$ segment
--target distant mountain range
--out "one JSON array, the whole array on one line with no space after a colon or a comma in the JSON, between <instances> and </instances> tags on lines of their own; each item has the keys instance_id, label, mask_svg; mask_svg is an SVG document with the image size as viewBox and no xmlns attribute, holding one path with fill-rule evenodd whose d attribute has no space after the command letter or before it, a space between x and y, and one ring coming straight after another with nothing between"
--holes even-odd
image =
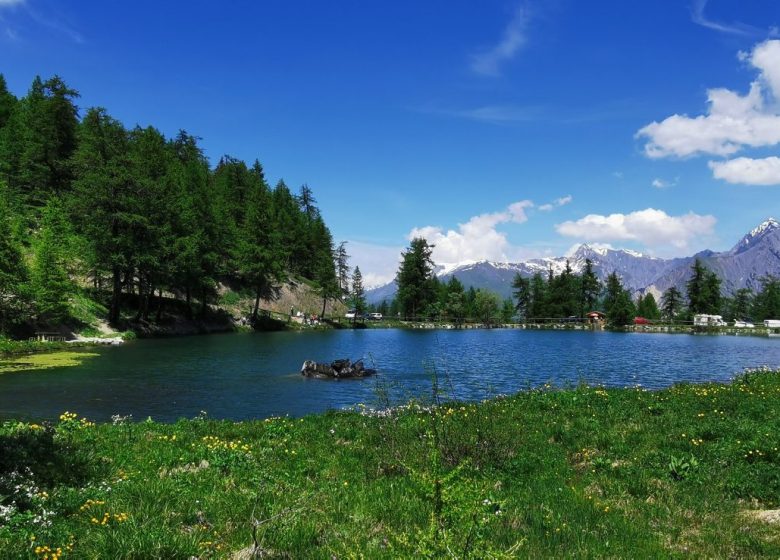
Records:
<instances>
[{"instance_id":1,"label":"distant mountain range","mask_svg":"<svg viewBox=\"0 0 780 560\"><path fill-rule=\"evenodd\" d=\"M631 250L594 248L586 244L581 245L571 256L534 259L518 263L480 261L438 267L436 273L440 280L448 281L453 275L466 286L491 290L505 297L511 297L512 291L511 284L516 273L527 278L538 272L545 274L551 268L557 276L564 270L568 259L572 269L579 274L584 268L586 259L591 259L596 274L603 282L613 270L621 277L624 285L635 294L652 292L657 299L668 287L675 286L685 294L685 284L690 276L690 270L694 259L698 258L721 278L724 293L730 294L740 288L748 287L756 291L760 290L760 279L768 274L780 277L780 224L773 218L769 218L747 234L730 251L716 252L706 250L689 257L666 259L646 256ZM368 303L379 303L384 300L390 301L398 290L394 281L368 291L366 295Z\"/></svg>"}]
</instances>

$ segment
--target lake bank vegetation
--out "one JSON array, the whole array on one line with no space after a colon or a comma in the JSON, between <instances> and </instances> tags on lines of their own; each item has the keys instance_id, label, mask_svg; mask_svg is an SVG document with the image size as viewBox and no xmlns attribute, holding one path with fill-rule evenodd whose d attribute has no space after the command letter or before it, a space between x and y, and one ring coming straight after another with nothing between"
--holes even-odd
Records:
<instances>
[{"instance_id":1,"label":"lake bank vegetation","mask_svg":"<svg viewBox=\"0 0 780 560\"><path fill-rule=\"evenodd\" d=\"M57 330L70 333L109 327L152 332L167 320L198 322L207 325L226 322L219 305L228 290L251 302L240 311L251 324L259 319L261 301L272 301L289 278L304 279L319 296L320 313L344 295L336 274L337 248L319 210L311 188L305 184L295 193L281 180L272 188L258 160L249 164L227 155L211 168L196 137L182 130L169 139L153 126L127 128L100 106L82 111L76 104L79 94L58 77L34 80L26 96L16 99L0 75L0 336L26 340L34 331Z\"/></svg>"},{"instance_id":2,"label":"lake bank vegetation","mask_svg":"<svg viewBox=\"0 0 780 560\"><path fill-rule=\"evenodd\" d=\"M780 371L758 370L741 375L730 384L682 384L658 391L579 386L562 390L547 386L478 403L449 402L435 390L450 380L435 378L430 400L392 408L380 397L376 407L310 416L241 422L211 420L205 415L168 425L115 416L113 423L97 424L68 411L56 423L4 422L0 429L0 549L13 558L347 558L351 557L394 558L630 557L634 558L739 557L778 557L780 548Z\"/></svg>"}]
</instances>

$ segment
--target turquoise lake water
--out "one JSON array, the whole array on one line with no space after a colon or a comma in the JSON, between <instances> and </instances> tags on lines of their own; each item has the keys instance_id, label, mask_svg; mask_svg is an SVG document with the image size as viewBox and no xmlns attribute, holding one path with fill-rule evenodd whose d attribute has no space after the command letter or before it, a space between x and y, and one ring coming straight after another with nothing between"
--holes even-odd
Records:
<instances>
[{"instance_id":1,"label":"turquoise lake water","mask_svg":"<svg viewBox=\"0 0 780 560\"><path fill-rule=\"evenodd\" d=\"M747 367L780 366L780 338L568 331L478 330L451 331L371 329L312 332L245 333L134 341L123 346L88 350L101 354L76 367L0 374L0 418L54 419L66 409L95 420L108 421L113 414L132 415L136 421L150 417L166 422L207 412L211 417L237 420L282 415L296 416L365 404L373 407L387 402L381 395L389 394L393 403L430 396L433 371L437 372L442 388L452 397L477 400L551 382L558 385L581 383L659 388L678 382L727 381ZM380 371L375 378L334 381L303 378L298 372L304 360L330 361L339 357L364 358Z\"/></svg>"}]
</instances>

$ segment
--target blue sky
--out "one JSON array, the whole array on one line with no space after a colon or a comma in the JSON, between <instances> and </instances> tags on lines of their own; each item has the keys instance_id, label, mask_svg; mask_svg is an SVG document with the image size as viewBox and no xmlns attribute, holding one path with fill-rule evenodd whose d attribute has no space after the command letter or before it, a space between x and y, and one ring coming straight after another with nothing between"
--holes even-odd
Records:
<instances>
[{"instance_id":1,"label":"blue sky","mask_svg":"<svg viewBox=\"0 0 780 560\"><path fill-rule=\"evenodd\" d=\"M666 0L651 2L551 0L486 2L448 1L407 2L198 2L0 0L0 68L14 93L23 95L35 75L59 75L81 92L80 107L103 106L128 126L152 124L170 136L181 128L200 137L212 164L223 154L261 162L273 183L281 177L294 188L309 183L337 240L348 240L353 264L359 264L370 285L393 276L399 252L414 234L436 243L436 261L509 260L563 254L579 242L610 244L661 256L686 255L705 248L726 249L769 215L780 217L780 51L780 6L776 1Z\"/></svg>"}]
</instances>

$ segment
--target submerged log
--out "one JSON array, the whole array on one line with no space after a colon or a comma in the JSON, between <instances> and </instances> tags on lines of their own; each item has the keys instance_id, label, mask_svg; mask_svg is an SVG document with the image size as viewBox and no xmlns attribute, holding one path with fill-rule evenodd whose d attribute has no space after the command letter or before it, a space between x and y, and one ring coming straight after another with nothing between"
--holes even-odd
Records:
<instances>
[{"instance_id":1,"label":"submerged log","mask_svg":"<svg viewBox=\"0 0 780 560\"><path fill-rule=\"evenodd\" d=\"M309 360L305 361L301 369L301 375L308 377L326 379L360 378L369 376L376 373L376 369L365 368L362 359L352 362L348 359L333 360L330 364L316 362Z\"/></svg>"}]
</instances>

